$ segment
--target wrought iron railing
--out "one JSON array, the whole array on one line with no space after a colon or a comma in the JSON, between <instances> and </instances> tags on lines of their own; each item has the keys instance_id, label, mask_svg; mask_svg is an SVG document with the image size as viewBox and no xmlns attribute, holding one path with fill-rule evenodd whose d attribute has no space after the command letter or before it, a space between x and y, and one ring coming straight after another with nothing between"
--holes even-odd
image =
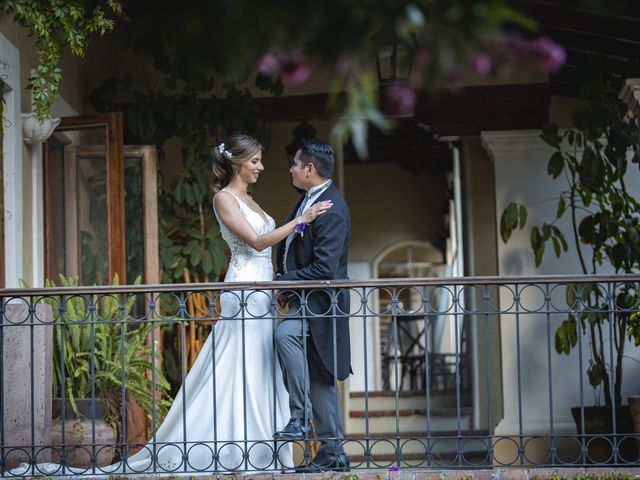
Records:
<instances>
[{"instance_id":1,"label":"wrought iron railing","mask_svg":"<svg viewBox=\"0 0 640 480\"><path fill-rule=\"evenodd\" d=\"M351 459L350 468L464 468L554 466L639 465L638 439L627 407L605 408L599 431L587 426L593 396L616 398L616 367L621 361L627 371L623 394L640 394L638 352L631 342L639 335L640 275L628 276L572 276L513 278L453 278L318 282L220 283L177 285L87 287L0 290L0 369L0 472L4 476L219 472L304 470L323 441L338 440ZM179 374L183 385L191 365L189 337L202 330L214 332L223 324L235 325L236 345L241 351L240 377L234 377L244 412L248 404L246 376L251 369L267 372L266 385L278 379L277 358L268 361L269 369L246 361L252 352L245 347L256 325L276 326L287 312L277 301L284 294L297 298L304 321L333 321L346 315L350 317L353 377L341 387L345 426L344 438L318 438L310 428L302 442L250 437L252 426L243 418L218 418L219 403L228 397L218 389L232 374L215 370L216 349L224 347L213 334L210 347L211 377L202 401L188 407L191 393L188 388L178 392L180 411L173 426L161 427L170 389L162 373L170 361L162 356L159 339L166 328L178 332ZM381 317L390 318L390 350L380 353L375 331ZM211 419L206 438L193 438L186 418ZM309 297L321 294L329 296L331 308L323 313L309 310ZM590 351L602 342L604 370L598 370ZM220 311L220 297L234 298L235 312ZM587 383L607 374L611 381L593 390ZM341 311L339 296L350 293L350 311ZM401 331L410 320L416 325L400 346ZM147 463L130 464L139 449L146 452ZM433 337L437 323L446 333L436 346ZM141 416L142 434L132 435L136 416ZM273 411L273 432L283 426ZM167 441L163 428L180 432ZM277 404L275 389L270 388L271 404ZM570 351L568 356L557 354L555 348ZM116 434L102 436L113 425ZM81 402L77 397L81 390L87 398ZM228 429L240 433L229 439ZM570 423L572 405L576 424ZM266 308L250 311L256 304Z\"/></svg>"}]
</instances>

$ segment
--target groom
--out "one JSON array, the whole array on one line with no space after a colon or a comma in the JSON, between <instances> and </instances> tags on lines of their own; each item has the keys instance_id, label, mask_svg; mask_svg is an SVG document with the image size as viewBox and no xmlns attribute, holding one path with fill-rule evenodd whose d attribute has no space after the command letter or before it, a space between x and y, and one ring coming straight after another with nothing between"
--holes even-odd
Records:
<instances>
[{"instance_id":1,"label":"groom","mask_svg":"<svg viewBox=\"0 0 640 480\"><path fill-rule=\"evenodd\" d=\"M348 470L349 460L342 447L344 428L336 381L346 379L350 373L349 308L349 290L328 289L324 291L315 290L298 291L288 297L289 310L286 317L275 329L275 342L290 398L291 419L284 429L273 434L278 439L299 440L312 438L311 423L315 426L317 437L322 443L317 454L304 471ZM278 246L276 279L293 281L347 279L348 247L351 227L349 208L331 180L334 164L333 150L329 144L315 139L307 139L296 153L290 170L293 186L306 192L289 217L288 221L300 215L318 201L332 200L332 207L310 224L301 226Z\"/></svg>"}]
</instances>

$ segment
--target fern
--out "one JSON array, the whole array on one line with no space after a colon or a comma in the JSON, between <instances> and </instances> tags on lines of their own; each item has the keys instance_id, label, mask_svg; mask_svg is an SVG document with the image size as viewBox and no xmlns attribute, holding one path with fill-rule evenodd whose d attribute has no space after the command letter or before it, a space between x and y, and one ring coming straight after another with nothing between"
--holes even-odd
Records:
<instances>
[{"instance_id":1,"label":"fern","mask_svg":"<svg viewBox=\"0 0 640 480\"><path fill-rule=\"evenodd\" d=\"M125 299L114 295L96 296L74 296L46 297L42 300L52 307L54 316L53 355L53 394L58 397L63 387L74 414L79 415L76 398L91 398L93 388L106 407L108 421L118 426L120 422L122 406L116 399L120 398L123 387L126 395L136 401L147 413L147 423L151 423L154 397L152 386L152 351L146 340L153 326L150 322L133 321L129 319L136 300L135 295ZM170 406L169 384L161 371L155 370L156 389L155 402L156 421L162 421ZM60 285L67 287L77 286L79 279L60 275ZM45 286L53 288L57 285L48 279ZM93 357L94 374L92 378L91 361ZM118 285L117 275L114 279L114 285ZM140 284L140 276L134 283ZM123 386L122 377L123 371L125 380Z\"/></svg>"}]
</instances>

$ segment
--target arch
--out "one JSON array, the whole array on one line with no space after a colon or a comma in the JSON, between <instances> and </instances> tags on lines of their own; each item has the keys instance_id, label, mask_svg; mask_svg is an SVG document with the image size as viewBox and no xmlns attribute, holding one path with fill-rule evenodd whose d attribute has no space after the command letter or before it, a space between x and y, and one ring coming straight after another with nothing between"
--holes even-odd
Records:
<instances>
[{"instance_id":1,"label":"arch","mask_svg":"<svg viewBox=\"0 0 640 480\"><path fill-rule=\"evenodd\" d=\"M405 251L408 249L422 249L425 257L422 261L425 262L431 262L434 266L438 265L444 267L445 262L444 253L430 242L423 240L404 240L393 243L381 250L373 259L371 263L372 278L380 278L380 265L383 261L386 258L395 252ZM442 276L442 271L441 273L436 276Z\"/></svg>"}]
</instances>

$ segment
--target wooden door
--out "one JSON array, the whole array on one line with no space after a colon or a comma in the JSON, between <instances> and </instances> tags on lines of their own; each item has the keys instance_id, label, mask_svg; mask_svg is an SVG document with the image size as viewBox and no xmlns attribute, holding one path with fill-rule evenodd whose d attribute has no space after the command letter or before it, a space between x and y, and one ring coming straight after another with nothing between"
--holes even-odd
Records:
<instances>
[{"instance_id":1,"label":"wooden door","mask_svg":"<svg viewBox=\"0 0 640 480\"><path fill-rule=\"evenodd\" d=\"M101 115L63 118L60 126L46 143L44 149L45 213L45 277L56 281L59 275L78 277L80 284L111 284L117 273L119 284L131 283L140 275L144 283L159 283L159 263L158 258L156 152L153 146L122 146L121 116L118 112Z\"/></svg>"}]
</instances>

